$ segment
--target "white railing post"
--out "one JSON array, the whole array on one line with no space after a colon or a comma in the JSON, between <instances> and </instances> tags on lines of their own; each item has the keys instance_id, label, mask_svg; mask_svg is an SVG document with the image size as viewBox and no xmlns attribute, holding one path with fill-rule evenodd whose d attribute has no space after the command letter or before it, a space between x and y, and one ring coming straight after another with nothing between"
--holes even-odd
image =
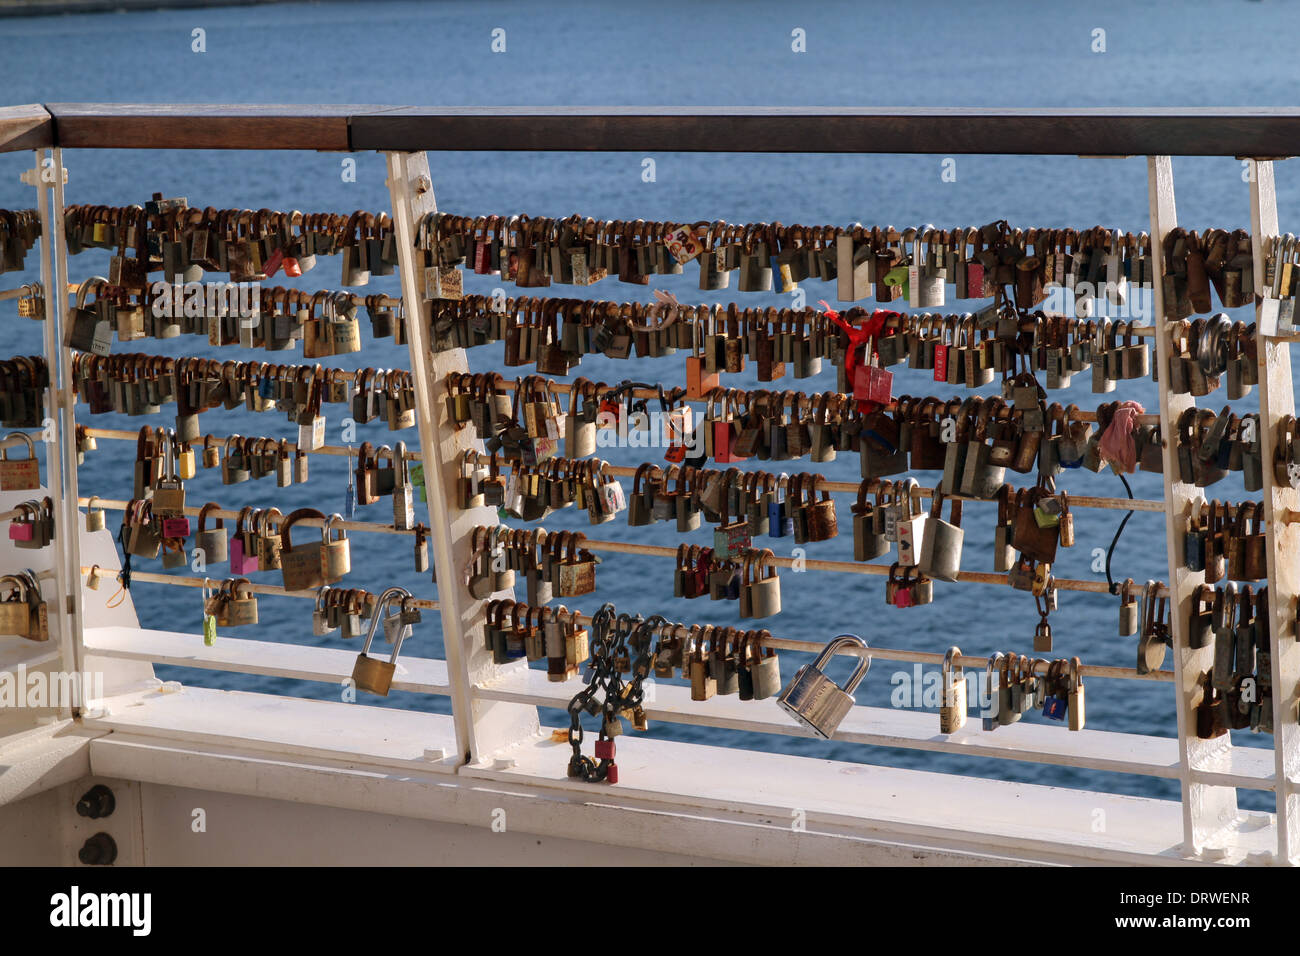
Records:
<instances>
[{"instance_id":1,"label":"white railing post","mask_svg":"<svg viewBox=\"0 0 1300 956\"><path fill-rule=\"evenodd\" d=\"M74 674L81 674L83 658L79 533L80 527L77 499L76 445L70 358L62 343L67 311L67 262L64 238L64 173L60 149L34 151L33 184L37 191L41 228L41 281L46 293L46 314L43 331L45 356L49 372L45 420L42 424L48 472L46 486L55 501L54 573L56 585L56 606L50 620L57 623L63 668ZM80 714L80 706L68 709L69 717Z\"/></svg>"},{"instance_id":2,"label":"white railing post","mask_svg":"<svg viewBox=\"0 0 1300 956\"><path fill-rule=\"evenodd\" d=\"M1152 301L1158 380L1160 426L1163 443L1163 469L1170 617L1176 678L1175 688L1185 851L1197 854L1237 819L1236 791L1231 787L1209 785L1195 782L1195 771L1206 768L1207 761L1231 748L1230 735L1204 741L1196 736L1196 707L1201 697L1199 676L1213 665L1213 647L1195 649L1188 646L1186 628L1193 592L1204 580L1204 573L1187 570L1182 557L1185 517L1192 502L1203 497L1196 486L1178 481L1177 424L1180 415L1196 403L1191 395L1169 392L1169 363L1172 346L1165 317L1163 285L1164 271L1163 244L1166 236L1178 225L1170 156L1149 156L1148 161L1150 232L1155 270Z\"/></svg>"},{"instance_id":3,"label":"white railing post","mask_svg":"<svg viewBox=\"0 0 1300 956\"><path fill-rule=\"evenodd\" d=\"M1300 568L1296 565L1300 550L1300 525L1288 523L1289 514L1300 506L1300 494L1285 484L1275 483L1273 468L1279 418L1295 413L1289 342L1264 335L1259 321L1263 308L1261 298L1268 240L1279 234L1273 162L1249 160L1253 265L1256 299L1258 370L1264 508L1268 546L1267 559L1271 644L1271 670L1279 862L1293 862L1300 851L1300 797L1291 785L1300 770L1300 728L1297 724L1295 692L1300 675L1300 657L1294 625L1296 602L1300 587Z\"/></svg>"},{"instance_id":4,"label":"white railing post","mask_svg":"<svg viewBox=\"0 0 1300 956\"><path fill-rule=\"evenodd\" d=\"M476 699L473 686L499 673L528 666L522 660L499 668L483 645L484 602L471 598L464 584L465 571L471 559L471 533L474 526L498 524L496 509L485 507L462 511L456 507L456 489L462 456L467 449L482 453L482 445L471 428L456 429L447 411L445 379L451 374L468 372L465 350L460 348L434 354L431 349L431 304L423 298L423 263L416 258L417 225L429 213L437 211L426 153L388 152L386 156L388 183L397 239L399 266L416 403L432 548L458 746L465 759L474 762L490 759L496 751L538 734L539 722L535 706ZM491 597L513 599L513 591L503 591Z\"/></svg>"}]
</instances>

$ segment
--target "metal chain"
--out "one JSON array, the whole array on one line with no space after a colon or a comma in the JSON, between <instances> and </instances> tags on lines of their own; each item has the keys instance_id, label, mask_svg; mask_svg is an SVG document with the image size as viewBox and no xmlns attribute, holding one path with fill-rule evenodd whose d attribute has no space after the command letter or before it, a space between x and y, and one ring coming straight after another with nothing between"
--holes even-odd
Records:
<instances>
[{"instance_id":1,"label":"metal chain","mask_svg":"<svg viewBox=\"0 0 1300 956\"><path fill-rule=\"evenodd\" d=\"M643 682L651 673L658 647L654 640L655 632L671 622L659 614L647 619L617 613L613 604L605 603L593 617L591 624L591 656L583 680L585 687L570 700L567 709L571 720L567 738L572 751L567 774L589 782L615 781L617 777L616 761L612 756L596 758L583 755L581 750L584 734L580 720L583 712L601 716L602 724L597 738L598 742L608 741L621 732L621 718L631 719L636 729L646 730ZM622 662L630 658L629 643L637 656L628 663L633 674L631 681L624 682Z\"/></svg>"}]
</instances>

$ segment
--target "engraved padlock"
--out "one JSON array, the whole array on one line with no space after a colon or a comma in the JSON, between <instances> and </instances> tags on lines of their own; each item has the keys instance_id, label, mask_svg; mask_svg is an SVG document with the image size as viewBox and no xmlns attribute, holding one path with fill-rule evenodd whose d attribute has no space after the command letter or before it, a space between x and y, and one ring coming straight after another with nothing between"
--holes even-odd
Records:
<instances>
[{"instance_id":1,"label":"engraved padlock","mask_svg":"<svg viewBox=\"0 0 1300 956\"><path fill-rule=\"evenodd\" d=\"M963 727L966 721L967 712L965 679L961 668L954 663L956 657L961 655L960 647L953 646L946 652L942 667L942 698L940 710L940 734L950 734Z\"/></svg>"},{"instance_id":2,"label":"engraved padlock","mask_svg":"<svg viewBox=\"0 0 1300 956\"><path fill-rule=\"evenodd\" d=\"M778 703L784 710L819 737L829 739L855 702L852 693L870 669L871 657L864 657L842 689L823 673L822 669L839 647L856 645L864 649L868 648L867 642L857 635L841 634L831 640L812 664L801 667L791 682L781 693Z\"/></svg>"},{"instance_id":3,"label":"engraved padlock","mask_svg":"<svg viewBox=\"0 0 1300 956\"><path fill-rule=\"evenodd\" d=\"M382 614L393 600L412 597L409 592L399 587L390 587L380 595L372 617L365 643L355 662L352 678L356 688L381 696L387 696L396 670L396 664L405 634L399 634L389 661L385 662L368 656Z\"/></svg>"}]
</instances>

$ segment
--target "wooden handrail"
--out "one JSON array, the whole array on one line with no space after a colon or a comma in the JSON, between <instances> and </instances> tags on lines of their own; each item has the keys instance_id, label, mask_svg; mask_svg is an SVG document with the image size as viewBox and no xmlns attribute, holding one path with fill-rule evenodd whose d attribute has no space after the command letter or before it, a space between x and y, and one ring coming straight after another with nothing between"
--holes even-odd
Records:
<instances>
[{"instance_id":1,"label":"wooden handrail","mask_svg":"<svg viewBox=\"0 0 1300 956\"><path fill-rule=\"evenodd\" d=\"M45 148L55 145L55 135L53 119L47 109L38 104L0 107L0 152Z\"/></svg>"},{"instance_id":2,"label":"wooden handrail","mask_svg":"<svg viewBox=\"0 0 1300 956\"><path fill-rule=\"evenodd\" d=\"M430 107L406 106L53 103L0 108L0 151L56 146L84 148L378 150L392 151L447 150L669 151L1089 155L1184 155L1278 157L1300 153L1300 108L1009 109L804 107Z\"/></svg>"}]
</instances>

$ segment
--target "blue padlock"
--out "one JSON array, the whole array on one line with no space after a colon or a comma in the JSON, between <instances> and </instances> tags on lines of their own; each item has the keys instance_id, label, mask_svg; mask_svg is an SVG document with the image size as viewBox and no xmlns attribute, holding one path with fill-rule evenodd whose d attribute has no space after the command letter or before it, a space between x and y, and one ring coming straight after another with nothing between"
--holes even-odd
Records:
<instances>
[{"instance_id":1,"label":"blue padlock","mask_svg":"<svg viewBox=\"0 0 1300 956\"><path fill-rule=\"evenodd\" d=\"M789 510L786 499L786 485L789 477L787 473L781 473L778 479L773 498L768 507L769 527L769 536L776 539L794 534L793 518Z\"/></svg>"},{"instance_id":2,"label":"blue padlock","mask_svg":"<svg viewBox=\"0 0 1300 956\"><path fill-rule=\"evenodd\" d=\"M1060 721L1064 721L1066 717L1068 709L1068 702L1066 699L1052 696L1046 699L1042 711L1043 716Z\"/></svg>"}]
</instances>

